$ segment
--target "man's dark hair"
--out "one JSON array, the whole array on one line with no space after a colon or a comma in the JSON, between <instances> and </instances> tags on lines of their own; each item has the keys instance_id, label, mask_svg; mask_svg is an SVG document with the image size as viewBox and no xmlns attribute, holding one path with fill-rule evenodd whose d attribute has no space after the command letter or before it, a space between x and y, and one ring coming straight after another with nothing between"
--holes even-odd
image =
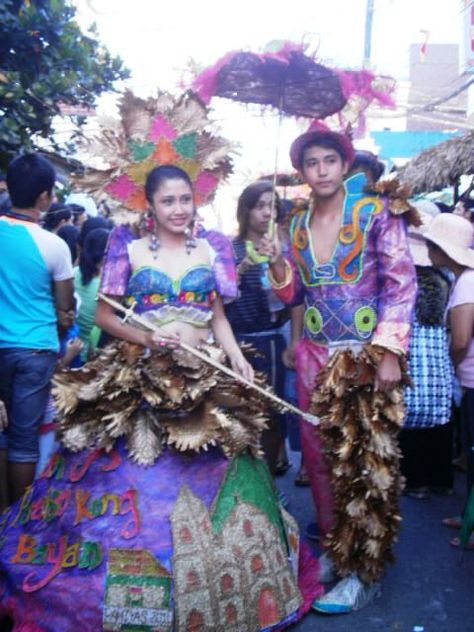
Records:
<instances>
[{"instance_id":1,"label":"man's dark hair","mask_svg":"<svg viewBox=\"0 0 474 632\"><path fill-rule=\"evenodd\" d=\"M62 221L69 221L72 216L72 212L69 207L70 206L60 203L53 203L50 207L45 216L43 222L43 228L49 231L52 231L57 228Z\"/></svg>"},{"instance_id":2,"label":"man's dark hair","mask_svg":"<svg viewBox=\"0 0 474 632\"><path fill-rule=\"evenodd\" d=\"M55 171L52 165L48 160L37 154L25 154L14 159L8 167L6 179L12 206L19 209L25 209L33 207L36 203L39 196L44 192L46 192L51 195L55 182L56 176Z\"/></svg>"},{"instance_id":3,"label":"man's dark hair","mask_svg":"<svg viewBox=\"0 0 474 632\"><path fill-rule=\"evenodd\" d=\"M256 206L262 194L273 191L273 185L271 181L267 180L260 180L246 187L239 196L237 208L237 220L239 225L238 238L243 239L246 237L249 225L249 218L251 210ZM280 207L280 202L278 194L276 192L275 195L276 221L279 221Z\"/></svg>"},{"instance_id":4,"label":"man's dark hair","mask_svg":"<svg viewBox=\"0 0 474 632\"><path fill-rule=\"evenodd\" d=\"M304 165L304 159L305 153L310 147L317 146L327 149L331 149L337 152L343 162L347 162L347 157L345 149L342 143L332 136L327 136L323 133L319 136L315 136L302 147L299 156L299 169L302 170Z\"/></svg>"},{"instance_id":5,"label":"man's dark hair","mask_svg":"<svg viewBox=\"0 0 474 632\"><path fill-rule=\"evenodd\" d=\"M372 152L363 150L357 150L355 153L355 157L350 169L350 175L360 171L369 171L371 175L373 182L377 182L385 172L385 166Z\"/></svg>"},{"instance_id":6,"label":"man's dark hair","mask_svg":"<svg viewBox=\"0 0 474 632\"><path fill-rule=\"evenodd\" d=\"M81 205L73 203L71 203L67 205L70 209L72 213L73 218L73 222L76 226L80 217L84 214L86 214L86 209Z\"/></svg>"}]
</instances>

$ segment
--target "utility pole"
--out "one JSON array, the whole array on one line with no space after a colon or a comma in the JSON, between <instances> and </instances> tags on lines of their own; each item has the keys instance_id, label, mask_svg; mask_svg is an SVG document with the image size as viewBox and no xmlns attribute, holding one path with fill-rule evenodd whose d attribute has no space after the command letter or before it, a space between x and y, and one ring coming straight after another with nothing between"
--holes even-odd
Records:
<instances>
[{"instance_id":1,"label":"utility pole","mask_svg":"<svg viewBox=\"0 0 474 632\"><path fill-rule=\"evenodd\" d=\"M365 30L364 49L363 68L369 68L371 64L371 54L372 32L372 25L374 9L374 0L367 0L366 11Z\"/></svg>"}]
</instances>

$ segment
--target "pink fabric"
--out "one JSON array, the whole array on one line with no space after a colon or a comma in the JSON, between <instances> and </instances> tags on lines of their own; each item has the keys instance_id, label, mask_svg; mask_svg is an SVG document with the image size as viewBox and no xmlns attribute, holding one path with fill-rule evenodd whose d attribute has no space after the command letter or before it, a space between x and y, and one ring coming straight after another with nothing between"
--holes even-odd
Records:
<instances>
[{"instance_id":1,"label":"pink fabric","mask_svg":"<svg viewBox=\"0 0 474 632\"><path fill-rule=\"evenodd\" d=\"M238 51L233 51L228 53L218 60L213 66L206 69L197 76L194 80L191 88L205 104L208 104L215 93L218 74L220 70L234 58Z\"/></svg>"},{"instance_id":2,"label":"pink fabric","mask_svg":"<svg viewBox=\"0 0 474 632\"><path fill-rule=\"evenodd\" d=\"M123 174L110 182L106 187L106 191L113 196L125 202L137 189L136 184L131 180L127 174Z\"/></svg>"},{"instance_id":3,"label":"pink fabric","mask_svg":"<svg viewBox=\"0 0 474 632\"><path fill-rule=\"evenodd\" d=\"M355 127L352 124L354 106L350 108L349 121L345 120L344 110L338 113L339 123L341 127L345 127L349 123L351 124L353 137L358 138L363 137L366 131L365 112L368 107L374 102L383 107L395 107L395 101L393 97L395 86L395 81L390 77L382 77L374 75L371 71L365 69L359 70L340 70L334 69L340 80L342 90L344 95L349 101L353 99L357 113L357 121ZM380 79L384 80L383 87L376 88L376 79L380 86Z\"/></svg>"},{"instance_id":4,"label":"pink fabric","mask_svg":"<svg viewBox=\"0 0 474 632\"><path fill-rule=\"evenodd\" d=\"M319 563L317 559L309 546L302 541L300 544L299 561L298 586L303 597L303 603L300 607L298 614L298 619L310 610L311 605L314 600L324 594L324 587L320 583L315 581L315 578L319 577Z\"/></svg>"},{"instance_id":5,"label":"pink fabric","mask_svg":"<svg viewBox=\"0 0 474 632\"><path fill-rule=\"evenodd\" d=\"M160 114L158 114L153 121L148 135L149 139L155 142L159 140L160 137L164 137L168 140L173 140L177 137L177 132L171 125L167 119Z\"/></svg>"},{"instance_id":6,"label":"pink fabric","mask_svg":"<svg viewBox=\"0 0 474 632\"><path fill-rule=\"evenodd\" d=\"M459 277L456 281L450 295L447 308L449 310L457 306L474 303L474 270L470 269L466 269ZM458 366L456 371L459 379L462 386L469 388L474 388L474 337L473 335L467 353L464 359Z\"/></svg>"},{"instance_id":7,"label":"pink fabric","mask_svg":"<svg viewBox=\"0 0 474 632\"><path fill-rule=\"evenodd\" d=\"M318 429L304 419L300 419L300 429L303 458L310 482L310 486L317 513L317 521L323 538L333 526L333 500L331 486L330 474L325 460L322 442ZM297 374L297 391L299 407L304 411L308 411L310 407L311 396L313 391L316 377L319 372L325 365L328 359L328 347L317 345L302 337L297 346L295 356L295 363Z\"/></svg>"}]
</instances>

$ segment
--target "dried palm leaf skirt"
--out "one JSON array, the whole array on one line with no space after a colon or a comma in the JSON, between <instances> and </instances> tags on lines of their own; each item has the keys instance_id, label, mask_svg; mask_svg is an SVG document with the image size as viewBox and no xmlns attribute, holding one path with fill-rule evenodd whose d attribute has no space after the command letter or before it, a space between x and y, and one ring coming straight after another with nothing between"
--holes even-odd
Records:
<instances>
[{"instance_id":1,"label":"dried palm leaf skirt","mask_svg":"<svg viewBox=\"0 0 474 632\"><path fill-rule=\"evenodd\" d=\"M317 581L318 565L305 548L300 548L297 524L278 504L273 483L259 454L258 438L265 419L264 404L245 388L180 352L147 355L142 349L121 343L105 348L98 359L78 371L61 374L56 381L55 396L62 417L60 433L64 444L22 499L7 510L0 519L0 616L10 616L17 632L58 632L63 630L220 631L248 632L282 629L298 619L322 591ZM219 354L211 346L207 353Z\"/></svg>"},{"instance_id":2,"label":"dried palm leaf skirt","mask_svg":"<svg viewBox=\"0 0 474 632\"><path fill-rule=\"evenodd\" d=\"M334 524L327 536L325 544L341 575L357 572L363 581L370 582L380 579L386 562L393 560L392 546L396 539L401 518L399 513L398 498L404 485L399 468L400 453L397 438L404 419L403 390L402 384L388 393L374 389L377 365L381 350L366 344L357 354L350 350L338 350L318 376L313 398L311 411L321 418L320 431L330 472L334 502ZM403 382L408 383L405 370Z\"/></svg>"}]
</instances>

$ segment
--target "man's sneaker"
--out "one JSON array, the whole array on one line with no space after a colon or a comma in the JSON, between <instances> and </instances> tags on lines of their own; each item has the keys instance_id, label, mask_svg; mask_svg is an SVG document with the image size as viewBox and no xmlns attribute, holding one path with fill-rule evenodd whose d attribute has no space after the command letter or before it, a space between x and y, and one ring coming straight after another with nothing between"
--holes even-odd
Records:
<instances>
[{"instance_id":1,"label":"man's sneaker","mask_svg":"<svg viewBox=\"0 0 474 632\"><path fill-rule=\"evenodd\" d=\"M338 614L347 613L361 609L381 595L381 586L380 582L376 582L369 584L362 583L355 572L343 579L330 591L321 598L315 600L312 604L312 609L327 614Z\"/></svg>"},{"instance_id":2,"label":"man's sneaker","mask_svg":"<svg viewBox=\"0 0 474 632\"><path fill-rule=\"evenodd\" d=\"M335 566L331 559L330 559L326 553L324 553L318 558L319 566L319 581L324 584L334 582L337 578L337 574Z\"/></svg>"}]
</instances>

